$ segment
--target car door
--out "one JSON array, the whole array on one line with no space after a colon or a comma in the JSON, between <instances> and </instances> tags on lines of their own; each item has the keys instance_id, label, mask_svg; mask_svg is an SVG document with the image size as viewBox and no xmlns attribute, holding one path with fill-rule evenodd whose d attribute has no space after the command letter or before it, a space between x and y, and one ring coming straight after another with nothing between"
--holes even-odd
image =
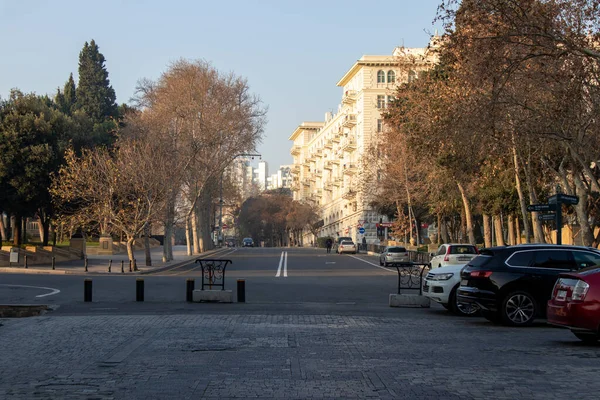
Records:
<instances>
[{"instance_id":1,"label":"car door","mask_svg":"<svg viewBox=\"0 0 600 400\"><path fill-rule=\"evenodd\" d=\"M545 307L546 302L550 299L552 291L559 273L576 270L576 266L570 250L556 249L540 249L535 252L533 267L531 272L532 278L536 285L537 299L539 307Z\"/></svg>"},{"instance_id":2,"label":"car door","mask_svg":"<svg viewBox=\"0 0 600 400\"><path fill-rule=\"evenodd\" d=\"M438 249L438 250L434 257L430 261L432 268L437 268L442 262L447 250L445 245L441 245Z\"/></svg>"}]
</instances>

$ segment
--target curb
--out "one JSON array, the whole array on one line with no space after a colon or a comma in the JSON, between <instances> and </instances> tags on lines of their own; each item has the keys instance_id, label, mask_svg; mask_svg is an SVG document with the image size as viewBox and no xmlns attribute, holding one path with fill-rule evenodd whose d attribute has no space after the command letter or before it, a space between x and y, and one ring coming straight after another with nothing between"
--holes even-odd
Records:
<instances>
[{"instance_id":1,"label":"curb","mask_svg":"<svg viewBox=\"0 0 600 400\"><path fill-rule=\"evenodd\" d=\"M44 274L63 275L67 274L67 271L58 269L54 270L48 269L49 270L43 269L27 268L19 267L21 268L11 267L0 267L0 273L6 273L29 274Z\"/></svg>"},{"instance_id":2,"label":"curb","mask_svg":"<svg viewBox=\"0 0 600 400\"><path fill-rule=\"evenodd\" d=\"M43 314L50 309L47 305L16 304L2 304L0 307L0 318L18 318L38 316Z\"/></svg>"}]
</instances>

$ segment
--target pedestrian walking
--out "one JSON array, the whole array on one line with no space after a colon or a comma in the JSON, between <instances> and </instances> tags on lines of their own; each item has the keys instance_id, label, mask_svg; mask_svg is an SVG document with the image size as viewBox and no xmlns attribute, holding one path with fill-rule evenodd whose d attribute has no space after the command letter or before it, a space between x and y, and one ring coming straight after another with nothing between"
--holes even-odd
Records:
<instances>
[{"instance_id":1,"label":"pedestrian walking","mask_svg":"<svg viewBox=\"0 0 600 400\"><path fill-rule=\"evenodd\" d=\"M327 253L331 253L331 249L333 242L331 238L328 238L326 241L326 245Z\"/></svg>"}]
</instances>

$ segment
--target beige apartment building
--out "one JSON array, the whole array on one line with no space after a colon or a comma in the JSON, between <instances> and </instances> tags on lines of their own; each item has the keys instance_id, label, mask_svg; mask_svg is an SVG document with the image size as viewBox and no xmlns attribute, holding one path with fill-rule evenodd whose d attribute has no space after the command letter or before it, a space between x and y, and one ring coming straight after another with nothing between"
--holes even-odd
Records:
<instances>
[{"instance_id":1,"label":"beige apartment building","mask_svg":"<svg viewBox=\"0 0 600 400\"><path fill-rule=\"evenodd\" d=\"M294 199L317 205L322 216L318 236L350 236L358 243L362 243L364 237L368 243L379 243L376 224L381 220L386 223L388 218L369 207L375 193L377 177L365 165L365 153L378 144L378 138L384 127L381 113L393 97L397 83L410 81L417 78L420 71L431 68L438 60L436 52L441 37L435 35L426 48L396 48L391 55L364 55L349 69L337 83L342 89L342 99L335 114L327 112L323 122L302 122L288 139L294 142L291 151L294 161L292 168ZM307 228L303 238L305 244L315 239Z\"/></svg>"}]
</instances>

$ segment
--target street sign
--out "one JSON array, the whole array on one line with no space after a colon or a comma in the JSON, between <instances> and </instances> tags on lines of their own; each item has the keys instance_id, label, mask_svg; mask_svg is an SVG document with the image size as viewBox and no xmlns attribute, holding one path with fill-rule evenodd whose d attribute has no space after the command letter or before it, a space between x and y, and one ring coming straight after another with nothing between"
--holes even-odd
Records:
<instances>
[{"instance_id":1,"label":"street sign","mask_svg":"<svg viewBox=\"0 0 600 400\"><path fill-rule=\"evenodd\" d=\"M527 211L531 212L544 211L555 211L556 209L556 204L533 204L527 206Z\"/></svg>"},{"instance_id":2,"label":"street sign","mask_svg":"<svg viewBox=\"0 0 600 400\"><path fill-rule=\"evenodd\" d=\"M578 196L562 194L560 193L555 195L554 195L549 198L548 201L551 204L555 204L558 202L571 205L577 205L579 202L579 198Z\"/></svg>"},{"instance_id":3,"label":"street sign","mask_svg":"<svg viewBox=\"0 0 600 400\"><path fill-rule=\"evenodd\" d=\"M386 227L392 227L393 225L393 223L391 222L386 222L384 223L380 223L376 224L378 228L379 227L383 228Z\"/></svg>"},{"instance_id":4,"label":"street sign","mask_svg":"<svg viewBox=\"0 0 600 400\"><path fill-rule=\"evenodd\" d=\"M543 221L552 221L556 219L556 214L541 214L539 215L538 216L538 220Z\"/></svg>"},{"instance_id":5,"label":"street sign","mask_svg":"<svg viewBox=\"0 0 600 400\"><path fill-rule=\"evenodd\" d=\"M360 234L364 234L365 233L365 229L362 227L361 226L358 230Z\"/></svg>"}]
</instances>

